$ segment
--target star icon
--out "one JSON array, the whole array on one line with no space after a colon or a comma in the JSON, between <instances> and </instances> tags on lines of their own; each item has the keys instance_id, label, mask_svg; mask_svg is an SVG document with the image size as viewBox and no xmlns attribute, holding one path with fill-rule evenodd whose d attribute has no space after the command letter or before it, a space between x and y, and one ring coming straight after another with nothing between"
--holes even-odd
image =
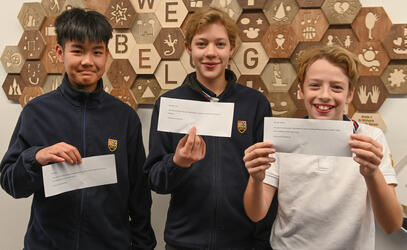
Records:
<instances>
[{"instance_id":1,"label":"star icon","mask_svg":"<svg viewBox=\"0 0 407 250\"><path fill-rule=\"evenodd\" d=\"M117 3L116 7L112 6L113 11L111 12L112 18L110 19L115 19L116 24L117 23L121 22L122 26L123 25L123 21L127 21L127 15L126 17L127 8L123 7L122 7L118 4Z\"/></svg>"}]
</instances>

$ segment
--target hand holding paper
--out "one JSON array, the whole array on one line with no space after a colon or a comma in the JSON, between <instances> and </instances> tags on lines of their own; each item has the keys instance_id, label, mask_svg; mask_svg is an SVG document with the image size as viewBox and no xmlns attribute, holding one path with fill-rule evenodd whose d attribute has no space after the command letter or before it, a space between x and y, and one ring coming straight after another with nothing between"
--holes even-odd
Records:
<instances>
[{"instance_id":1,"label":"hand holding paper","mask_svg":"<svg viewBox=\"0 0 407 250\"><path fill-rule=\"evenodd\" d=\"M174 163L178 166L185 168L189 168L194 162L201 160L205 157L206 151L206 144L202 137L196 134L196 128L192 127L189 134L184 136L178 143L173 159Z\"/></svg>"},{"instance_id":2,"label":"hand holding paper","mask_svg":"<svg viewBox=\"0 0 407 250\"><path fill-rule=\"evenodd\" d=\"M113 153L109 155L106 155L83 158L81 164L73 165L64 162L43 166L42 170L43 172L43 177L45 196L47 197L70 191L88 187L117 183L117 179L115 157Z\"/></svg>"},{"instance_id":3,"label":"hand holding paper","mask_svg":"<svg viewBox=\"0 0 407 250\"><path fill-rule=\"evenodd\" d=\"M352 147L351 151L356 155L354 158L355 161L360 164L360 171L362 175L366 177L372 175L379 170L379 166L383 157L383 149L381 144L369 137L364 135L356 134L351 135L352 140L348 143Z\"/></svg>"}]
</instances>

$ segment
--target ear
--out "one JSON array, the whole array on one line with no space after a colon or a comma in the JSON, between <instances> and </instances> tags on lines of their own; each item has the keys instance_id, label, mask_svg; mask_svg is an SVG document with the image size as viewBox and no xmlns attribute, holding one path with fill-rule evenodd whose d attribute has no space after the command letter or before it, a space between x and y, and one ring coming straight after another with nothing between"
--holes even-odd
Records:
<instances>
[{"instance_id":1,"label":"ear","mask_svg":"<svg viewBox=\"0 0 407 250\"><path fill-rule=\"evenodd\" d=\"M346 104L348 104L352 102L353 97L355 89L356 88L351 88L353 89L350 89L347 97L346 98Z\"/></svg>"},{"instance_id":2,"label":"ear","mask_svg":"<svg viewBox=\"0 0 407 250\"><path fill-rule=\"evenodd\" d=\"M59 44L57 44L56 47L56 51L57 57L60 63L64 63L63 55L64 51L63 47Z\"/></svg>"},{"instance_id":3,"label":"ear","mask_svg":"<svg viewBox=\"0 0 407 250\"><path fill-rule=\"evenodd\" d=\"M191 51L190 47L187 42L184 42L184 46L189 55L191 55L192 51Z\"/></svg>"},{"instance_id":4,"label":"ear","mask_svg":"<svg viewBox=\"0 0 407 250\"><path fill-rule=\"evenodd\" d=\"M304 99L304 95L303 88L302 89L301 84L298 84L299 91L299 95L301 99Z\"/></svg>"},{"instance_id":5,"label":"ear","mask_svg":"<svg viewBox=\"0 0 407 250\"><path fill-rule=\"evenodd\" d=\"M234 46L231 46L230 52L230 56L231 58L236 48L236 45L232 45Z\"/></svg>"}]
</instances>

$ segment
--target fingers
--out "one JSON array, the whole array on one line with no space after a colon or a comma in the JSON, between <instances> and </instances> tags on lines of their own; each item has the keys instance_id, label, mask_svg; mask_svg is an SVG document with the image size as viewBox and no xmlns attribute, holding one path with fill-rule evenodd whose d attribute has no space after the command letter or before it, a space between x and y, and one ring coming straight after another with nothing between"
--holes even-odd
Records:
<instances>
[{"instance_id":1,"label":"fingers","mask_svg":"<svg viewBox=\"0 0 407 250\"><path fill-rule=\"evenodd\" d=\"M189 134L183 137L179 142L176 151L174 155L173 160L175 164L181 167L190 167L192 163L202 160L205 156L206 152L206 144L203 138L196 134L196 128L192 127Z\"/></svg>"},{"instance_id":2,"label":"fingers","mask_svg":"<svg viewBox=\"0 0 407 250\"><path fill-rule=\"evenodd\" d=\"M363 159L372 163L376 165L379 165L383 157L383 153L382 151L383 149L381 144L371 138L367 136L355 134L354 134L352 135L351 136L352 140L348 142L352 149L351 150L357 157Z\"/></svg>"},{"instance_id":3,"label":"fingers","mask_svg":"<svg viewBox=\"0 0 407 250\"><path fill-rule=\"evenodd\" d=\"M71 164L77 164L82 162L82 159L80 154L77 148L69 144L62 142L42 149L36 153L36 160L42 165L46 165L53 162L67 162Z\"/></svg>"}]
</instances>

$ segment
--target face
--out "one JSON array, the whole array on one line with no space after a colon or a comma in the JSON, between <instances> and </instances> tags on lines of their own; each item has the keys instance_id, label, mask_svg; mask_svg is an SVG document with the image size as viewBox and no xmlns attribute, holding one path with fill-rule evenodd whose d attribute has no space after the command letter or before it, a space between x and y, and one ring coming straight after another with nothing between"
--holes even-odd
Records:
<instances>
[{"instance_id":1,"label":"face","mask_svg":"<svg viewBox=\"0 0 407 250\"><path fill-rule=\"evenodd\" d=\"M61 45L57 45L56 51L59 59L64 65L65 72L67 73L69 81L74 88L85 90L90 92L96 89L98 80L104 75L106 60L107 62L108 52L104 42L89 42L88 40L84 43L73 41L67 41L63 49Z\"/></svg>"},{"instance_id":2,"label":"face","mask_svg":"<svg viewBox=\"0 0 407 250\"><path fill-rule=\"evenodd\" d=\"M234 50L231 46L227 32L224 26L220 22L216 22L203 27L199 33L195 34L192 39L190 47L186 44L186 48L191 57L196 70L197 78L199 82L200 82L210 89L210 86L214 84L222 86L226 84L225 77L225 69Z\"/></svg>"},{"instance_id":3,"label":"face","mask_svg":"<svg viewBox=\"0 0 407 250\"><path fill-rule=\"evenodd\" d=\"M309 118L314 119L337 120L343 120L343 111L346 104L350 103L353 97L353 92L349 88L349 79L342 69L339 67L334 65L325 59L319 59L309 66L305 77L303 86L300 91L300 95L304 102Z\"/></svg>"}]
</instances>

